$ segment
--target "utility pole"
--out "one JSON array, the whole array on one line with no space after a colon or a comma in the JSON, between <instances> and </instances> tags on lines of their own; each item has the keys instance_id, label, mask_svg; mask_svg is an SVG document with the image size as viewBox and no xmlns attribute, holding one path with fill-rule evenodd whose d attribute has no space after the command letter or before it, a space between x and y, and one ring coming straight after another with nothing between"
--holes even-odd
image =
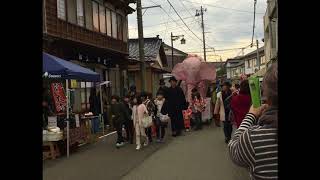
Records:
<instances>
[{"instance_id":1,"label":"utility pole","mask_svg":"<svg viewBox=\"0 0 320 180\"><path fill-rule=\"evenodd\" d=\"M206 62L206 53L205 40L205 36L204 25L203 16L203 12L206 12L207 9L203 9L202 5L200 11L200 15L197 9L196 14L196 16L202 15L201 16L202 23L201 24L203 36L203 43L204 55L204 59Z\"/></svg>"},{"instance_id":2,"label":"utility pole","mask_svg":"<svg viewBox=\"0 0 320 180\"><path fill-rule=\"evenodd\" d=\"M146 80L146 69L144 53L144 45L143 28L142 15L142 11L141 0L137 0L137 15L138 27L138 31L139 49L139 59L141 62L140 66L141 68L141 91L145 91L146 89L146 84L145 86Z\"/></svg>"},{"instance_id":3,"label":"utility pole","mask_svg":"<svg viewBox=\"0 0 320 180\"><path fill-rule=\"evenodd\" d=\"M174 61L173 57L174 59L173 52L174 48L173 47L173 34L171 31L171 39L170 37L171 41L172 52L171 56L172 66L172 71L173 69L174 65Z\"/></svg>"},{"instance_id":4,"label":"utility pole","mask_svg":"<svg viewBox=\"0 0 320 180\"><path fill-rule=\"evenodd\" d=\"M260 63L259 50L259 43L257 38L256 42L257 48L257 62L258 68L260 71Z\"/></svg>"},{"instance_id":5,"label":"utility pole","mask_svg":"<svg viewBox=\"0 0 320 180\"><path fill-rule=\"evenodd\" d=\"M174 50L173 45L173 41L177 40L182 37L181 42L181 44L185 44L186 42L185 38L184 40L184 35L180 35L174 36L172 32L171 33L171 39L170 37L171 41L172 55L171 53L172 61L172 71L174 67L174 59L173 52Z\"/></svg>"}]
</instances>

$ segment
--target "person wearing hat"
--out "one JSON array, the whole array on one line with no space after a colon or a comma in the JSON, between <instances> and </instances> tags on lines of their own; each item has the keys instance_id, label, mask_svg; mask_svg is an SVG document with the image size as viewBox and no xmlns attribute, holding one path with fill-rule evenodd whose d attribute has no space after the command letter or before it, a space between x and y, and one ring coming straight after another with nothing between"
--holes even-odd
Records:
<instances>
[{"instance_id":1,"label":"person wearing hat","mask_svg":"<svg viewBox=\"0 0 320 180\"><path fill-rule=\"evenodd\" d=\"M223 124L225 139L225 143L227 143L230 141L232 132L232 125L230 121L229 120L229 116L228 118L231 109L230 105L232 97L231 84L229 81L227 81L223 83L222 87L222 91L217 94L217 98L215 108L215 112L214 110L215 117L219 117Z\"/></svg>"},{"instance_id":2,"label":"person wearing hat","mask_svg":"<svg viewBox=\"0 0 320 180\"><path fill-rule=\"evenodd\" d=\"M176 137L177 136L181 135L181 133L184 128L184 124L183 115L182 111L187 109L187 104L185 96L181 87L177 86L177 81L175 77L171 77L169 81L171 85L167 92L167 99L166 103L168 103L168 113L171 120L172 136Z\"/></svg>"}]
</instances>

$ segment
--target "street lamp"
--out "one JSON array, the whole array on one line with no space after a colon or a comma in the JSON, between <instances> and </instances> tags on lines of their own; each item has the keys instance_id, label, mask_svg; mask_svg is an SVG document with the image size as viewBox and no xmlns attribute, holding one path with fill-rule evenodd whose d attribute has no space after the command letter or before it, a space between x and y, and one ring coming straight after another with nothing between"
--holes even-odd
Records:
<instances>
[{"instance_id":1,"label":"street lamp","mask_svg":"<svg viewBox=\"0 0 320 180\"><path fill-rule=\"evenodd\" d=\"M174 50L173 45L173 41L177 40L181 37L182 37L181 42L181 44L185 44L186 42L185 38L184 40L184 35L180 35L174 36L172 32L171 33L171 40L172 54L172 70L174 66L173 52L173 48Z\"/></svg>"}]
</instances>

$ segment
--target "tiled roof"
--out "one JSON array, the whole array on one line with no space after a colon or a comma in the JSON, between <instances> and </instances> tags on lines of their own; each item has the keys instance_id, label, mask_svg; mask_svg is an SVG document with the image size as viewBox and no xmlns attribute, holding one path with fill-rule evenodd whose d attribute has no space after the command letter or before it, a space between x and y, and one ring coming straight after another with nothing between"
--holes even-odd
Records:
<instances>
[{"instance_id":1,"label":"tiled roof","mask_svg":"<svg viewBox=\"0 0 320 180\"><path fill-rule=\"evenodd\" d=\"M159 53L161 47L162 41L161 39L154 37L156 38L144 38L144 45L145 61L156 61L157 56ZM138 39L129 39L129 59L138 60L139 60L139 43Z\"/></svg>"}]
</instances>

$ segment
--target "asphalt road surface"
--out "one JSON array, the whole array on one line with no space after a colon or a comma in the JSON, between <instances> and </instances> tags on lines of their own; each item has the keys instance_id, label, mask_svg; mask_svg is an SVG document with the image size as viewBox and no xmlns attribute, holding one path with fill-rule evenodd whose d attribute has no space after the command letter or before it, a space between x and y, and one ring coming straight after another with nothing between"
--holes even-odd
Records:
<instances>
[{"instance_id":1,"label":"asphalt road surface","mask_svg":"<svg viewBox=\"0 0 320 180\"><path fill-rule=\"evenodd\" d=\"M184 136L173 138L167 132L166 142L162 144L153 143L139 151L135 151L135 145L128 144L120 149L115 149L115 140L116 136L112 135L101 139L101 141L94 144L81 147L78 152L71 154L69 158L64 157L54 160L45 161L43 169L43 179L46 180L137 180L229 180L248 180L249 176L247 170L233 164L229 158L226 145L224 141L222 128L219 128L211 126L205 126L203 130L199 131L185 133Z\"/></svg>"}]
</instances>

